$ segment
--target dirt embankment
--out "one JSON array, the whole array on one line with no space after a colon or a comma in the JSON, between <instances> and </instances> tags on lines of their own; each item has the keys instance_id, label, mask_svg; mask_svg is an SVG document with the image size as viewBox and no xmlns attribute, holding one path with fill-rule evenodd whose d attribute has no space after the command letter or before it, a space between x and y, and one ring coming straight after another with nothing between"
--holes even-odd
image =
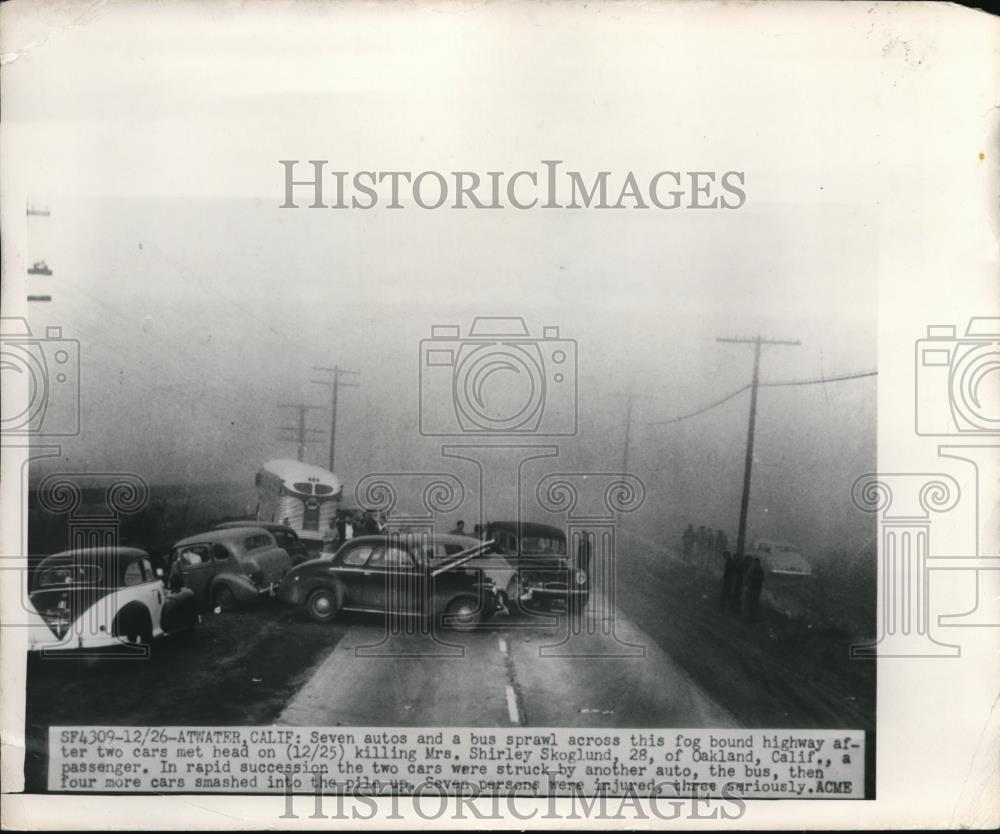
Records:
<instances>
[{"instance_id":1,"label":"dirt embankment","mask_svg":"<svg viewBox=\"0 0 1000 834\"><path fill-rule=\"evenodd\" d=\"M826 609L836 606L837 589L810 588L802 592L807 614L794 618L765 607L754 621L723 610L720 605L721 578L696 571L666 554L631 552L617 561L618 605L691 674L694 679L746 727L875 729L875 662L854 659L850 655L851 646L866 639L809 601L819 593ZM853 589L853 596L869 595L872 613L875 607L875 588ZM815 615L807 613L812 604Z\"/></svg>"}]
</instances>

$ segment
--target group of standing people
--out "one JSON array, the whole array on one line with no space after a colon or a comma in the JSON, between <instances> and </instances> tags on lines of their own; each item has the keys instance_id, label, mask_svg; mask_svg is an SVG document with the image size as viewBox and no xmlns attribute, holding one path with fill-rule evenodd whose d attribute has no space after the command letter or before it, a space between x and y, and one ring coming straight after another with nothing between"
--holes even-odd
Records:
<instances>
[{"instance_id":1,"label":"group of standing people","mask_svg":"<svg viewBox=\"0 0 1000 834\"><path fill-rule=\"evenodd\" d=\"M765 573L760 558L747 555L731 554L727 550L724 554L724 560L720 606L724 610L754 618L758 615Z\"/></svg>"},{"instance_id":2,"label":"group of standing people","mask_svg":"<svg viewBox=\"0 0 1000 834\"><path fill-rule=\"evenodd\" d=\"M696 529L689 523L682 536L682 550L684 561L688 563L695 562L706 562L711 557L721 558L728 548L728 539L723 529L715 530L701 526Z\"/></svg>"},{"instance_id":3,"label":"group of standing people","mask_svg":"<svg viewBox=\"0 0 1000 834\"><path fill-rule=\"evenodd\" d=\"M368 510L358 513L347 511L339 512L330 519L329 528L323 533L323 551L332 552L345 542L358 536L378 534L385 529L385 522Z\"/></svg>"}]
</instances>

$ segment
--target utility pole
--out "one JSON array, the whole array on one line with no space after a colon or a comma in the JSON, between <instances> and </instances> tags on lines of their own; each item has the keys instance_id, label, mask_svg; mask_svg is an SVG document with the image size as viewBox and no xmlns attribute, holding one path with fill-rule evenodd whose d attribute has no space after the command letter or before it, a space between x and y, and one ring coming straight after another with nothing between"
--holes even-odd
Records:
<instances>
[{"instance_id":1,"label":"utility pole","mask_svg":"<svg viewBox=\"0 0 1000 834\"><path fill-rule=\"evenodd\" d=\"M331 390L331 419L329 449L329 471L333 472L335 464L335 449L338 395L338 388L343 387L359 387L358 383L343 382L340 378L342 374L359 375L359 372L345 369L335 364L332 368L313 366L313 370L332 374L332 380L312 380L313 383L328 386Z\"/></svg>"},{"instance_id":2,"label":"utility pole","mask_svg":"<svg viewBox=\"0 0 1000 834\"><path fill-rule=\"evenodd\" d=\"M619 394L618 396L626 398L626 409L625 432L621 474L624 476L629 474L629 457L631 434L631 428L633 404L635 399L649 399L650 397L646 395L630 394Z\"/></svg>"},{"instance_id":3,"label":"utility pole","mask_svg":"<svg viewBox=\"0 0 1000 834\"><path fill-rule=\"evenodd\" d=\"M797 346L801 344L798 340L782 340L766 339L758 335L753 338L717 338L716 341L721 343L754 344L754 362L751 389L751 396L743 488L741 502L736 552L737 556L743 556L744 552L751 480L756 414L757 397L759 384L759 372L761 349L762 345Z\"/></svg>"},{"instance_id":4,"label":"utility pole","mask_svg":"<svg viewBox=\"0 0 1000 834\"><path fill-rule=\"evenodd\" d=\"M297 426L281 426L280 430L291 434L291 436L279 437L280 440L295 442L297 446L297 459L303 462L307 435L319 433L315 430L306 427L306 415L308 410L319 408L318 406L299 403L297 404L279 404L278 408L287 408L296 409L298 413Z\"/></svg>"}]
</instances>

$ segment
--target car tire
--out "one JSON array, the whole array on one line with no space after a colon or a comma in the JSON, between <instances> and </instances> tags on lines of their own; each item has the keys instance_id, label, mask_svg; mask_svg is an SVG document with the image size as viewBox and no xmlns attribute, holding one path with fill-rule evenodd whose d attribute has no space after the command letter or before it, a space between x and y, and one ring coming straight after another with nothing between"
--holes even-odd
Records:
<instances>
[{"instance_id":1,"label":"car tire","mask_svg":"<svg viewBox=\"0 0 1000 834\"><path fill-rule=\"evenodd\" d=\"M333 621L339 613L342 605L342 595L339 588L320 588L311 592L306 601L306 609L310 619L318 623L327 623Z\"/></svg>"},{"instance_id":2,"label":"car tire","mask_svg":"<svg viewBox=\"0 0 1000 834\"><path fill-rule=\"evenodd\" d=\"M482 621L482 608L479 601L471 596L459 596L449 601L444 610L444 625L454 631L467 632L475 630Z\"/></svg>"},{"instance_id":3,"label":"car tire","mask_svg":"<svg viewBox=\"0 0 1000 834\"><path fill-rule=\"evenodd\" d=\"M126 610L121 612L115 622L113 629L114 636L130 644L137 645L152 645L152 623L148 611L142 610Z\"/></svg>"},{"instance_id":4,"label":"car tire","mask_svg":"<svg viewBox=\"0 0 1000 834\"><path fill-rule=\"evenodd\" d=\"M237 600L235 594L228 586L221 584L215 588L212 594L212 598L213 608L219 608L223 613L231 611L235 609L237 605Z\"/></svg>"}]
</instances>

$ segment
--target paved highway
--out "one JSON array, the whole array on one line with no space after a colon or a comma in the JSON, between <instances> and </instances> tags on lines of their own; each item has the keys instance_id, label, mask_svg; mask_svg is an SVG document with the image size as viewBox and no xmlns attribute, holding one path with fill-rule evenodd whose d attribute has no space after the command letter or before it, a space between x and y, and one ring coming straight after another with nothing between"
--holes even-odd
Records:
<instances>
[{"instance_id":1,"label":"paved highway","mask_svg":"<svg viewBox=\"0 0 1000 834\"><path fill-rule=\"evenodd\" d=\"M278 723L303 726L406 726L709 727L736 726L736 720L704 691L638 627L617 611L612 634L609 620L591 613L584 618L580 633L569 635L565 615L547 618L543 624L525 617L498 618L479 631L465 634L443 631L436 637L388 628L379 617L356 618L333 652L320 664L278 717Z\"/></svg>"}]
</instances>

